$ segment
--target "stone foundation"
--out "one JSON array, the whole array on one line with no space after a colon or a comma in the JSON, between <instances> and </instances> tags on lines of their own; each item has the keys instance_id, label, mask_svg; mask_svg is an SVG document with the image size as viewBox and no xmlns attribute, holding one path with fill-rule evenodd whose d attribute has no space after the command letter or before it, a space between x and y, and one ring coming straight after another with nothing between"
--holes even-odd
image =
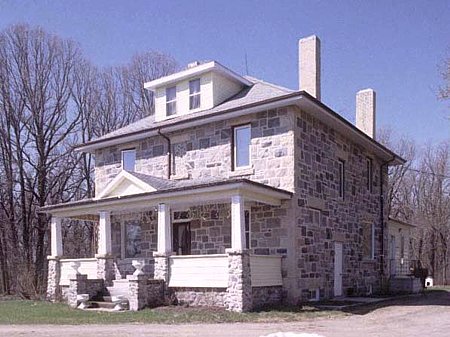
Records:
<instances>
[{"instance_id":1,"label":"stone foundation","mask_svg":"<svg viewBox=\"0 0 450 337\"><path fill-rule=\"evenodd\" d=\"M61 300L61 290L59 285L60 277L60 262L58 257L52 257L48 256L48 270L47 287L47 291L46 296L47 300L54 302Z\"/></svg>"},{"instance_id":2,"label":"stone foundation","mask_svg":"<svg viewBox=\"0 0 450 337\"><path fill-rule=\"evenodd\" d=\"M89 294L90 299L97 296L103 292L105 283L103 279L87 279L87 275L76 274L70 277L70 283L69 287L67 291L67 301L70 307L75 308L78 306L77 295L82 294Z\"/></svg>"},{"instance_id":3,"label":"stone foundation","mask_svg":"<svg viewBox=\"0 0 450 337\"><path fill-rule=\"evenodd\" d=\"M227 288L170 288L170 294L175 297L179 305L199 306L216 307L226 307L227 295Z\"/></svg>"},{"instance_id":4,"label":"stone foundation","mask_svg":"<svg viewBox=\"0 0 450 337\"><path fill-rule=\"evenodd\" d=\"M96 255L97 261L97 277L98 279L102 279L106 282L104 283L108 286L112 286L112 282L115 278L115 273L114 258L111 256Z\"/></svg>"},{"instance_id":5,"label":"stone foundation","mask_svg":"<svg viewBox=\"0 0 450 337\"><path fill-rule=\"evenodd\" d=\"M252 287L252 299L253 309L258 309L274 305L281 305L283 298L283 291L282 286L267 286L263 287Z\"/></svg>"},{"instance_id":6,"label":"stone foundation","mask_svg":"<svg viewBox=\"0 0 450 337\"><path fill-rule=\"evenodd\" d=\"M161 280L168 282L169 278L169 258L170 254L162 254L154 253L154 279Z\"/></svg>"},{"instance_id":7,"label":"stone foundation","mask_svg":"<svg viewBox=\"0 0 450 337\"><path fill-rule=\"evenodd\" d=\"M226 304L227 310L241 312L250 311L252 308L252 292L251 281L250 262L250 258L248 250L239 251L230 249L227 250L228 256L228 277L227 299Z\"/></svg>"}]
</instances>

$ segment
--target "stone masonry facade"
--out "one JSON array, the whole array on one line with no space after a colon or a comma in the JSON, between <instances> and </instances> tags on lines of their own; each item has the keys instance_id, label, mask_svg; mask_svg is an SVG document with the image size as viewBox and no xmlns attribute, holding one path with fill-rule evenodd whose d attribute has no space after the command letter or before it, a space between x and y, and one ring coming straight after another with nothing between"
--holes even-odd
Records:
<instances>
[{"instance_id":1,"label":"stone masonry facade","mask_svg":"<svg viewBox=\"0 0 450 337\"><path fill-rule=\"evenodd\" d=\"M380 174L386 175L386 170L380 172L381 161L360 146L296 107L287 107L274 110L263 111L246 116L186 129L169 134L172 144L172 159L175 177L195 179L206 177L244 177L260 183L294 192L293 200L284 201L280 207L255 204L249 206L251 214L251 253L283 255L283 297L287 302L296 303L300 300L308 300L313 291L319 290L321 298L332 297L334 280L334 242L343 243L343 282L344 294L363 293L380 287L382 225L380 221ZM141 141L103 149L96 152L96 182L98 192L121 171L120 154L121 149L136 148L136 172L167 178L167 143L162 137L156 136ZM192 254L223 253L230 245L230 230L229 204L217 205L199 205L191 224ZM251 168L234 172L231 167L231 144L233 125L251 124ZM143 226L142 256L149 257L157 248L156 218L153 214ZM375 226L375 259L363 259L363 226L366 222ZM344 198L339 198L339 159L345 163L345 187ZM370 158L373 165L373 185L370 192L367 188L366 171L366 158ZM118 220L113 220L113 241L116 234ZM143 222L145 216L134 214Z\"/></svg>"}]
</instances>

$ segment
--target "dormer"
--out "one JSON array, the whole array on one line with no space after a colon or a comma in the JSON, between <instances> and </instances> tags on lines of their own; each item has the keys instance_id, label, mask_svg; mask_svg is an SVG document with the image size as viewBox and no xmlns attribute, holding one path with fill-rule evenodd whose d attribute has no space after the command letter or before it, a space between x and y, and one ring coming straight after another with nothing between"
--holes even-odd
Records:
<instances>
[{"instance_id":1,"label":"dormer","mask_svg":"<svg viewBox=\"0 0 450 337\"><path fill-rule=\"evenodd\" d=\"M213 108L240 92L244 87L252 85L252 82L226 68L217 62L214 61L201 64L197 62L190 63L187 69L171 75L160 78L144 84L144 88L154 92L155 112L155 121L161 121L167 119Z\"/></svg>"}]
</instances>

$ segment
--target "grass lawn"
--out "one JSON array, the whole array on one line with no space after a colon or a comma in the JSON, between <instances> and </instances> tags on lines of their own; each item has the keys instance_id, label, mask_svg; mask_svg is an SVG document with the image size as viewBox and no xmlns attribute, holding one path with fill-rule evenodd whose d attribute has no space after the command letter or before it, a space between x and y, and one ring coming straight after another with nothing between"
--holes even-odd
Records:
<instances>
[{"instance_id":1,"label":"grass lawn","mask_svg":"<svg viewBox=\"0 0 450 337\"><path fill-rule=\"evenodd\" d=\"M136 312L115 312L85 311L69 308L66 304L58 303L53 304L45 301L0 300L0 324L105 324L128 323L164 323L168 324L193 323L251 322L272 322L295 321L321 317L323 318L341 316L346 315L342 312L321 310L310 307L298 308L283 308L264 311L239 314L220 309L202 308L164 307L153 309L147 309Z\"/></svg>"}]
</instances>

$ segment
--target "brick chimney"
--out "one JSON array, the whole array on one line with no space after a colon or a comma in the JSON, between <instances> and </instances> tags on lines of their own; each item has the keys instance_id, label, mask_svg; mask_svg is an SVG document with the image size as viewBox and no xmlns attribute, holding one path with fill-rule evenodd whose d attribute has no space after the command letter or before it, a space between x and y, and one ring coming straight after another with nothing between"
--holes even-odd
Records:
<instances>
[{"instance_id":1,"label":"brick chimney","mask_svg":"<svg viewBox=\"0 0 450 337\"><path fill-rule=\"evenodd\" d=\"M320 40L317 36L313 35L299 40L299 89L307 92L319 100L321 100L321 67L320 44Z\"/></svg>"},{"instance_id":2,"label":"brick chimney","mask_svg":"<svg viewBox=\"0 0 450 337\"><path fill-rule=\"evenodd\" d=\"M358 128L369 136L375 139L376 135L376 92L372 89L368 88L357 92L356 97L356 125Z\"/></svg>"}]
</instances>

